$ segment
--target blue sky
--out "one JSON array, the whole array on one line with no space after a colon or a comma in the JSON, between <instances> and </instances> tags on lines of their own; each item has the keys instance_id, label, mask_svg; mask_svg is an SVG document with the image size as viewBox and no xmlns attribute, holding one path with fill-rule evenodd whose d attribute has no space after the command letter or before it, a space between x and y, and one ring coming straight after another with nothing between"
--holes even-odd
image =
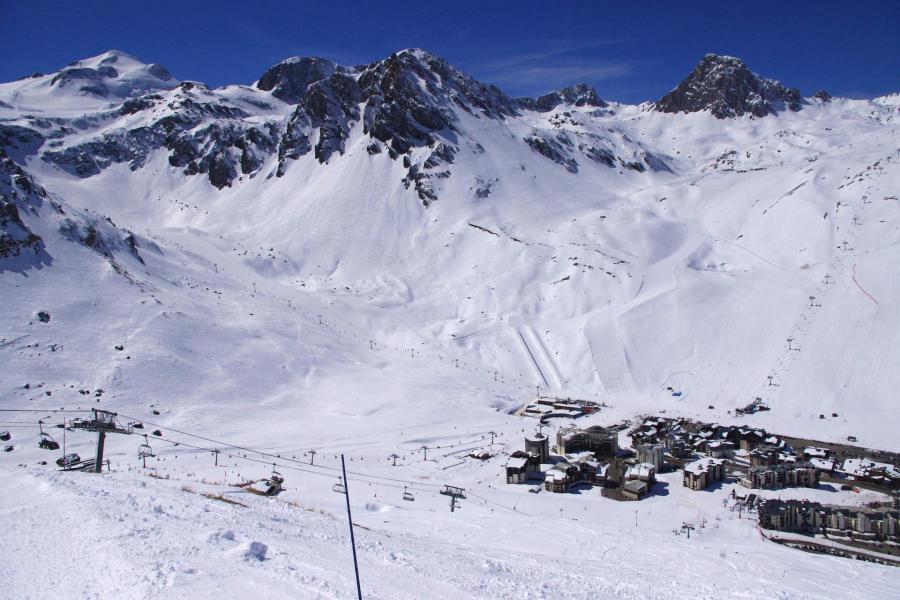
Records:
<instances>
[{"instance_id":1,"label":"blue sky","mask_svg":"<svg viewBox=\"0 0 900 600\"><path fill-rule=\"evenodd\" d=\"M677 84L707 51L741 57L753 71L799 88L808 96L821 87L839 96L870 97L900 90L900 0L740 2L670 1L613 2L577 0L449 2L339 2L274 2L269 0L200 2L160 0L153 2L82 0L29 2L0 0L0 35L4 48L0 60L0 81L8 81L36 71L51 72L68 63L115 47L145 61L162 63L179 78L197 80L216 86L228 83L251 83L273 64L292 55L318 55L349 65L370 62L405 47L421 47L440 55L477 78L495 84L511 95L537 95L578 81L594 85L602 97L631 103L657 98Z\"/></svg>"}]
</instances>

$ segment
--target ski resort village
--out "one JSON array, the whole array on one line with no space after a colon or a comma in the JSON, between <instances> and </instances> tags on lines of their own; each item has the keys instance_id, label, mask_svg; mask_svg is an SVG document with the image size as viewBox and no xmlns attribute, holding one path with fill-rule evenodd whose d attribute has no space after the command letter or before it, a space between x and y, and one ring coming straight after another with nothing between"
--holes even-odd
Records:
<instances>
[{"instance_id":1,"label":"ski resort village","mask_svg":"<svg viewBox=\"0 0 900 600\"><path fill-rule=\"evenodd\" d=\"M171 52L138 56L117 50L24 60L0 91L0 599L216 599L230 598L379 599L898 599L900 588L900 95L824 90L828 73L748 52L741 58L713 52L698 50L614 68L598 58L584 84L569 71L469 58L446 43L447 58L421 48L333 52L334 62L298 45L241 60L216 56L210 85ZM225 18L217 12L167 19L159 35L190 21ZM242 51L254 46L247 32L226 39ZM660 88L616 89L615 77ZM394 36L380 21L367 24L367 34ZM810 60L797 43L790 57L798 65ZM52 38L57 45L79 42L72 32ZM447 24L447 32L467 36L465 23ZM520 60L558 60L535 50Z\"/></svg>"}]
</instances>

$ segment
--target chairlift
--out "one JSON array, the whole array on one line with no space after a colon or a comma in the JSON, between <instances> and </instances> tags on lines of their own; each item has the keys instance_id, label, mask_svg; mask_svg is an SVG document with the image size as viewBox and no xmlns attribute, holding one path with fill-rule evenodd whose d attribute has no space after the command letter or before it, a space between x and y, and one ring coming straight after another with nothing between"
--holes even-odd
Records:
<instances>
[{"instance_id":1,"label":"chairlift","mask_svg":"<svg viewBox=\"0 0 900 600\"><path fill-rule=\"evenodd\" d=\"M45 432L41 432L40 435L39 447L43 449L50 450L58 450L60 446L50 435Z\"/></svg>"},{"instance_id":2,"label":"chairlift","mask_svg":"<svg viewBox=\"0 0 900 600\"><path fill-rule=\"evenodd\" d=\"M404 491L402 496L403 500L408 501L414 501L415 497L412 493L407 490L407 486L404 486Z\"/></svg>"},{"instance_id":3,"label":"chairlift","mask_svg":"<svg viewBox=\"0 0 900 600\"><path fill-rule=\"evenodd\" d=\"M334 492L342 494L346 494L346 488L342 480L339 476L337 483L333 484L332 488Z\"/></svg>"},{"instance_id":4,"label":"chairlift","mask_svg":"<svg viewBox=\"0 0 900 600\"><path fill-rule=\"evenodd\" d=\"M81 457L76 453L71 453L63 456L56 461L57 466L61 467L65 469L69 469L76 464L81 462Z\"/></svg>"},{"instance_id":5,"label":"chairlift","mask_svg":"<svg viewBox=\"0 0 900 600\"><path fill-rule=\"evenodd\" d=\"M154 456L152 448L149 444L149 440L145 434L145 443L141 444L138 450L138 458L152 457Z\"/></svg>"}]
</instances>

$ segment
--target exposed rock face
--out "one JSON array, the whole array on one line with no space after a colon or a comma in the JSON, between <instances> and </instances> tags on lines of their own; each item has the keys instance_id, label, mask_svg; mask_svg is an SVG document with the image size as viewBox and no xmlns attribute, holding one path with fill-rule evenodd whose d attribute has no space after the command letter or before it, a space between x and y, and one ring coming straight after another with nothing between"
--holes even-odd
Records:
<instances>
[{"instance_id":1,"label":"exposed rock face","mask_svg":"<svg viewBox=\"0 0 900 600\"><path fill-rule=\"evenodd\" d=\"M762 78L751 72L741 60L737 58L707 54L688 77L655 104L656 110L668 113L710 111L713 116L722 119L750 114L759 117L778 112L785 107L795 111L801 108L802 99L797 89L785 87L777 81Z\"/></svg>"},{"instance_id":2,"label":"exposed rock face","mask_svg":"<svg viewBox=\"0 0 900 600\"><path fill-rule=\"evenodd\" d=\"M87 142L43 153L42 158L79 177L89 177L116 163L126 162L133 171L142 167L151 153L160 148L170 149L169 162L174 167L183 167L186 174L206 174L213 185L220 189L229 185L240 174L251 174L259 168L266 155L276 152L279 136L275 123L251 124L244 120L250 115L244 110L215 96L204 85L183 82L178 89L165 95L153 94L125 102L118 110L118 114L128 114L161 112L165 115L139 127L115 129Z\"/></svg>"},{"instance_id":3,"label":"exposed rock face","mask_svg":"<svg viewBox=\"0 0 900 600\"><path fill-rule=\"evenodd\" d=\"M47 193L38 185L0 149L0 270L3 270L3 260L24 255L32 255L37 257L45 253L44 241L29 228L21 218L20 211L38 211Z\"/></svg>"},{"instance_id":4,"label":"exposed rock face","mask_svg":"<svg viewBox=\"0 0 900 600\"><path fill-rule=\"evenodd\" d=\"M577 173L579 165L576 160L569 155L568 148L573 144L568 138L561 134L554 139L548 138L535 133L525 138L525 142L536 152L563 166L571 173Z\"/></svg>"},{"instance_id":5,"label":"exposed rock face","mask_svg":"<svg viewBox=\"0 0 900 600\"><path fill-rule=\"evenodd\" d=\"M529 98L520 98L516 101L524 108L541 112L548 112L561 105L578 106L608 107L608 104L601 99L593 87L582 83L559 90L539 97L535 99Z\"/></svg>"},{"instance_id":6,"label":"exposed rock face","mask_svg":"<svg viewBox=\"0 0 900 600\"><path fill-rule=\"evenodd\" d=\"M282 62L267 70L257 83L257 88L266 91L272 91L273 96L290 104L296 104L300 102L308 87L312 84L332 76L336 72L348 72L346 68L338 65L326 59L315 57L297 57Z\"/></svg>"}]
</instances>

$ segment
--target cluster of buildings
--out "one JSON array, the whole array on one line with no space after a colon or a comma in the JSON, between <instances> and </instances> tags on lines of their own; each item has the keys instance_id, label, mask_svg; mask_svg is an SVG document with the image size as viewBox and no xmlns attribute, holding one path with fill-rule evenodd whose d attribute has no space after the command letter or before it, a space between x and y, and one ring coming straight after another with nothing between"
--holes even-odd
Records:
<instances>
[{"instance_id":1,"label":"cluster of buildings","mask_svg":"<svg viewBox=\"0 0 900 600\"><path fill-rule=\"evenodd\" d=\"M646 443L663 444L674 458L689 458L693 453L708 454L716 458L730 458L737 450L749 452L766 445L783 451L787 446L784 440L776 436L767 434L765 430L741 426L726 426L696 422L684 418L647 417L630 432L633 444L637 445Z\"/></svg>"},{"instance_id":2,"label":"cluster of buildings","mask_svg":"<svg viewBox=\"0 0 900 600\"><path fill-rule=\"evenodd\" d=\"M543 490L560 494L569 491L574 485L586 484L616 491L615 497L628 500L639 500L648 494L656 480L656 473L663 464L662 448L646 448L639 451L639 462L627 463L616 457L619 452L617 431L598 426L581 429L570 425L557 431L555 438L556 444L551 449L549 436L541 431L525 438L525 448L513 453L506 464L505 471L507 483L518 484L534 481L542 482Z\"/></svg>"},{"instance_id":3,"label":"cluster of buildings","mask_svg":"<svg viewBox=\"0 0 900 600\"><path fill-rule=\"evenodd\" d=\"M542 423L551 418L576 418L598 412L603 405L586 400L564 399L549 397L539 397L536 401L527 405L522 411L522 415L538 418Z\"/></svg>"},{"instance_id":4,"label":"cluster of buildings","mask_svg":"<svg viewBox=\"0 0 900 600\"><path fill-rule=\"evenodd\" d=\"M877 508L848 507L825 505L804 500L768 500L761 503L758 508L759 526L765 529L801 533L810 535L821 534L837 541L850 541L867 544L882 545L900 545L900 511L897 507Z\"/></svg>"},{"instance_id":5,"label":"cluster of buildings","mask_svg":"<svg viewBox=\"0 0 900 600\"><path fill-rule=\"evenodd\" d=\"M833 477L844 477L878 486L886 490L900 488L900 471L892 465L864 459L851 459L836 461L829 450L810 446L798 454L779 436L768 434L765 430L743 426L727 426L663 417L647 417L629 433L636 448L660 448L669 462L685 468L684 485L692 489L704 489L725 477L725 468L731 468L743 474L737 481L746 487L756 489L778 489L788 487L818 487L822 475ZM698 456L715 459L689 462ZM648 458L642 456L639 460L651 462ZM657 463L657 472L664 469Z\"/></svg>"}]
</instances>

